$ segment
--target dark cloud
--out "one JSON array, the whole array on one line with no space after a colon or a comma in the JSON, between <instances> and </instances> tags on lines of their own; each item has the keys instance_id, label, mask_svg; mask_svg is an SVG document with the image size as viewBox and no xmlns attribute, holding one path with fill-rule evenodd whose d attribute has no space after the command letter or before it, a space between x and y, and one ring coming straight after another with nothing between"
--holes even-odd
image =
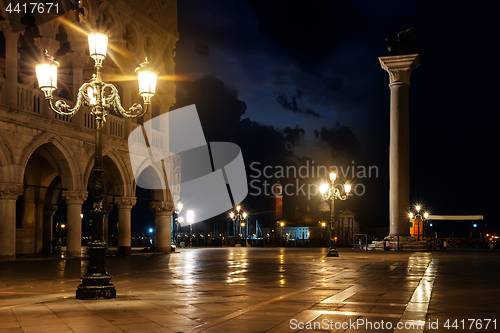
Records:
<instances>
[{"instance_id":1,"label":"dark cloud","mask_svg":"<svg viewBox=\"0 0 500 333\"><path fill-rule=\"evenodd\" d=\"M337 44L356 24L358 17L346 1L335 1L313 0L307 2L279 0L272 1L264 0L247 0L253 6L258 22L259 30L271 39L277 49L286 53L291 57L305 70L313 71L327 59Z\"/></svg>"},{"instance_id":2,"label":"dark cloud","mask_svg":"<svg viewBox=\"0 0 500 333\"><path fill-rule=\"evenodd\" d=\"M287 94L283 92L275 92L275 95L277 103L284 109L282 110L291 111L295 113L302 113L309 116L320 118L321 116L320 114L314 111L310 108L301 109L298 105L297 100L303 96L303 92L298 88L296 93L288 98Z\"/></svg>"},{"instance_id":3,"label":"dark cloud","mask_svg":"<svg viewBox=\"0 0 500 333\"><path fill-rule=\"evenodd\" d=\"M200 42L198 42L194 44L194 49L196 53L197 54L203 56L209 56L210 52L209 48L207 44Z\"/></svg>"},{"instance_id":4,"label":"dark cloud","mask_svg":"<svg viewBox=\"0 0 500 333\"><path fill-rule=\"evenodd\" d=\"M349 127L341 125L337 122L334 127L330 129L327 129L323 127L318 131L316 129L314 133L316 137L330 146L332 153L333 157L339 157L352 156L358 151L360 147L360 143L354 134Z\"/></svg>"}]
</instances>

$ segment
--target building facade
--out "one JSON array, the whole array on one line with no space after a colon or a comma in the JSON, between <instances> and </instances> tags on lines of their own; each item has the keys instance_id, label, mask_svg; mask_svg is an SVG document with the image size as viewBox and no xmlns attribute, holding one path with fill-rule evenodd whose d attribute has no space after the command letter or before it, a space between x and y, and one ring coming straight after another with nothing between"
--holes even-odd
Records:
<instances>
[{"instance_id":1,"label":"building facade","mask_svg":"<svg viewBox=\"0 0 500 333\"><path fill-rule=\"evenodd\" d=\"M103 128L104 208L109 210L116 206L118 210L118 246L131 246L131 210L136 203L136 186L131 168L127 139L132 130L151 118L169 111L175 101L176 89L174 81L174 49L178 39L177 22L177 4L175 0L155 1L87 0L79 7L58 8L65 13L49 20L44 16L27 14L14 16L5 11L6 5L1 1L0 74L0 259L15 259L16 254L45 252L54 236L53 217L59 197L65 200L67 215L65 231L67 239L67 256L81 256L82 223L81 216L83 202L92 194L88 192L94 159L94 122L89 108L84 108L72 118L60 116L50 111L36 80L34 68L46 49L60 63L58 89L54 94L54 100L63 99L72 107L80 85L92 78L93 61L88 55L87 34L97 28L109 35L108 54L103 63L102 76L105 82L113 83L118 89L124 107L129 108L134 102L141 102L134 70L146 57L159 72L157 92L152 101L152 110L141 119L135 120L122 117L119 113L111 111ZM175 197L167 189L151 191L151 208L155 214L157 250L169 252L171 239L171 217ZM180 168L172 161L165 161L166 173L173 173Z\"/></svg>"}]
</instances>

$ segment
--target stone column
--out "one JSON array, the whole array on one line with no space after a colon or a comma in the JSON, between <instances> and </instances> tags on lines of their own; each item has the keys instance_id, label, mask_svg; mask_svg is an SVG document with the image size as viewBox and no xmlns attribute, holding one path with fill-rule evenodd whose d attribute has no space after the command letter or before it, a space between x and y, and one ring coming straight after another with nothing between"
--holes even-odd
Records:
<instances>
[{"instance_id":1,"label":"stone column","mask_svg":"<svg viewBox=\"0 0 500 333\"><path fill-rule=\"evenodd\" d=\"M62 198L66 201L67 207L67 220L66 224L67 236L67 256L74 256L78 257L81 256L81 247L82 235L81 216L80 218L82 203L87 199L88 193L87 191L62 191Z\"/></svg>"},{"instance_id":2,"label":"stone column","mask_svg":"<svg viewBox=\"0 0 500 333\"><path fill-rule=\"evenodd\" d=\"M153 201L149 204L151 209L154 213L155 217L155 251L158 252L171 253L171 216L174 210L174 205L172 201Z\"/></svg>"},{"instance_id":3,"label":"stone column","mask_svg":"<svg viewBox=\"0 0 500 333\"><path fill-rule=\"evenodd\" d=\"M43 251L49 253L52 251L51 242L53 238L53 217L58 207L57 205L45 205L43 209L43 247L44 245Z\"/></svg>"},{"instance_id":4,"label":"stone column","mask_svg":"<svg viewBox=\"0 0 500 333\"><path fill-rule=\"evenodd\" d=\"M419 64L419 59L418 54L379 57L381 67L389 73L390 82L389 86L391 91L390 104L390 150L389 154L390 162L389 166L390 178L390 184L389 201L390 209L390 236L409 236L409 222L408 215L410 203L410 182L409 178L410 174L409 153L409 96L410 76L412 72Z\"/></svg>"},{"instance_id":5,"label":"stone column","mask_svg":"<svg viewBox=\"0 0 500 333\"><path fill-rule=\"evenodd\" d=\"M18 106L17 96L18 82L18 41L20 34L24 33L24 30L15 32L13 32L9 24L5 23L2 27L2 29L5 39L5 52L6 56L5 63L5 101L8 106Z\"/></svg>"},{"instance_id":6,"label":"stone column","mask_svg":"<svg viewBox=\"0 0 500 333\"><path fill-rule=\"evenodd\" d=\"M118 246L131 246L131 208L135 205L137 201L136 197L115 197L115 203L118 207L119 211L118 220Z\"/></svg>"},{"instance_id":7,"label":"stone column","mask_svg":"<svg viewBox=\"0 0 500 333\"><path fill-rule=\"evenodd\" d=\"M111 204L103 204L103 209L105 212L103 223L104 232L103 235L103 239L109 246L109 241L108 243L109 237L108 231L109 229L109 219L108 221L109 214L112 210L113 208L113 204L109 203Z\"/></svg>"},{"instance_id":8,"label":"stone column","mask_svg":"<svg viewBox=\"0 0 500 333\"><path fill-rule=\"evenodd\" d=\"M16 252L16 199L23 193L24 185L15 183L1 183L0 186L0 260L14 260Z\"/></svg>"}]
</instances>

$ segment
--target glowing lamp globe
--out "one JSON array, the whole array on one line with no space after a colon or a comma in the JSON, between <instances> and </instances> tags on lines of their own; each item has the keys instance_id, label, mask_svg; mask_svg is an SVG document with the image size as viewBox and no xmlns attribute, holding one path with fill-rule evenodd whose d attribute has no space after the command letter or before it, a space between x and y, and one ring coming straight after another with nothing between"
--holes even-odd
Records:
<instances>
[{"instance_id":1,"label":"glowing lamp globe","mask_svg":"<svg viewBox=\"0 0 500 333\"><path fill-rule=\"evenodd\" d=\"M139 94L144 98L144 103L149 104L151 103L151 99L155 94L156 90L157 76L158 72L153 69L149 63L146 58L144 63L141 63L139 67L135 70L138 75L139 89Z\"/></svg>"},{"instance_id":2,"label":"glowing lamp globe","mask_svg":"<svg viewBox=\"0 0 500 333\"><path fill-rule=\"evenodd\" d=\"M331 181L335 181L336 177L336 173L334 172L330 172L329 176Z\"/></svg>"},{"instance_id":3,"label":"glowing lamp globe","mask_svg":"<svg viewBox=\"0 0 500 333\"><path fill-rule=\"evenodd\" d=\"M102 64L102 60L106 57L107 50L108 38L105 34L99 33L92 33L88 35L89 50L89 54L94 60L96 65L99 66Z\"/></svg>"},{"instance_id":4,"label":"glowing lamp globe","mask_svg":"<svg viewBox=\"0 0 500 333\"><path fill-rule=\"evenodd\" d=\"M35 66L36 74L39 87L44 93L46 97L51 97L53 91L57 89L57 71L59 66L58 62L53 60L53 59L50 55L49 57L46 51L44 61L40 63Z\"/></svg>"},{"instance_id":5,"label":"glowing lamp globe","mask_svg":"<svg viewBox=\"0 0 500 333\"><path fill-rule=\"evenodd\" d=\"M324 184L321 184L319 189L321 194L323 195L324 194L328 191L329 185L326 183L322 183Z\"/></svg>"}]
</instances>

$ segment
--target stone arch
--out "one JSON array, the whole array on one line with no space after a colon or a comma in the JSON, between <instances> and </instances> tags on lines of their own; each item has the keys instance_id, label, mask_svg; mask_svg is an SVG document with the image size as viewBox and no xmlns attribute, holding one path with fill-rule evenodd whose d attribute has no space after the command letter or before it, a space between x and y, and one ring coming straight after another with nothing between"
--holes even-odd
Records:
<instances>
[{"instance_id":1,"label":"stone arch","mask_svg":"<svg viewBox=\"0 0 500 333\"><path fill-rule=\"evenodd\" d=\"M82 190L83 188L81 180L81 172L78 161L70 147L61 137L53 133L43 133L33 139L22 153L18 163L23 169L16 182L23 183L24 177L24 172L28 162L33 153L40 147L44 145L49 144L46 148L57 162L59 174L61 178L62 186L69 190Z\"/></svg>"},{"instance_id":2,"label":"stone arch","mask_svg":"<svg viewBox=\"0 0 500 333\"><path fill-rule=\"evenodd\" d=\"M19 164L21 171L21 177L24 190L16 203L17 210L16 215L16 253L37 253L50 250L50 245L53 226L52 214L46 214L46 207L57 205L57 200L63 200L58 196L62 190L69 190L78 189L76 184L81 177L78 165L75 161L75 157L68 146L57 135L45 133L33 139L30 146L24 150Z\"/></svg>"},{"instance_id":3,"label":"stone arch","mask_svg":"<svg viewBox=\"0 0 500 333\"><path fill-rule=\"evenodd\" d=\"M134 181L134 196L137 191L137 186L141 187L146 189L151 189L152 197L153 200L161 201L165 201L169 200L169 191L167 187L168 186L160 163L155 164L151 165L149 159L146 159L139 167L137 171L138 176L136 181ZM160 187L164 189L152 189L151 188L160 188Z\"/></svg>"}]
</instances>

